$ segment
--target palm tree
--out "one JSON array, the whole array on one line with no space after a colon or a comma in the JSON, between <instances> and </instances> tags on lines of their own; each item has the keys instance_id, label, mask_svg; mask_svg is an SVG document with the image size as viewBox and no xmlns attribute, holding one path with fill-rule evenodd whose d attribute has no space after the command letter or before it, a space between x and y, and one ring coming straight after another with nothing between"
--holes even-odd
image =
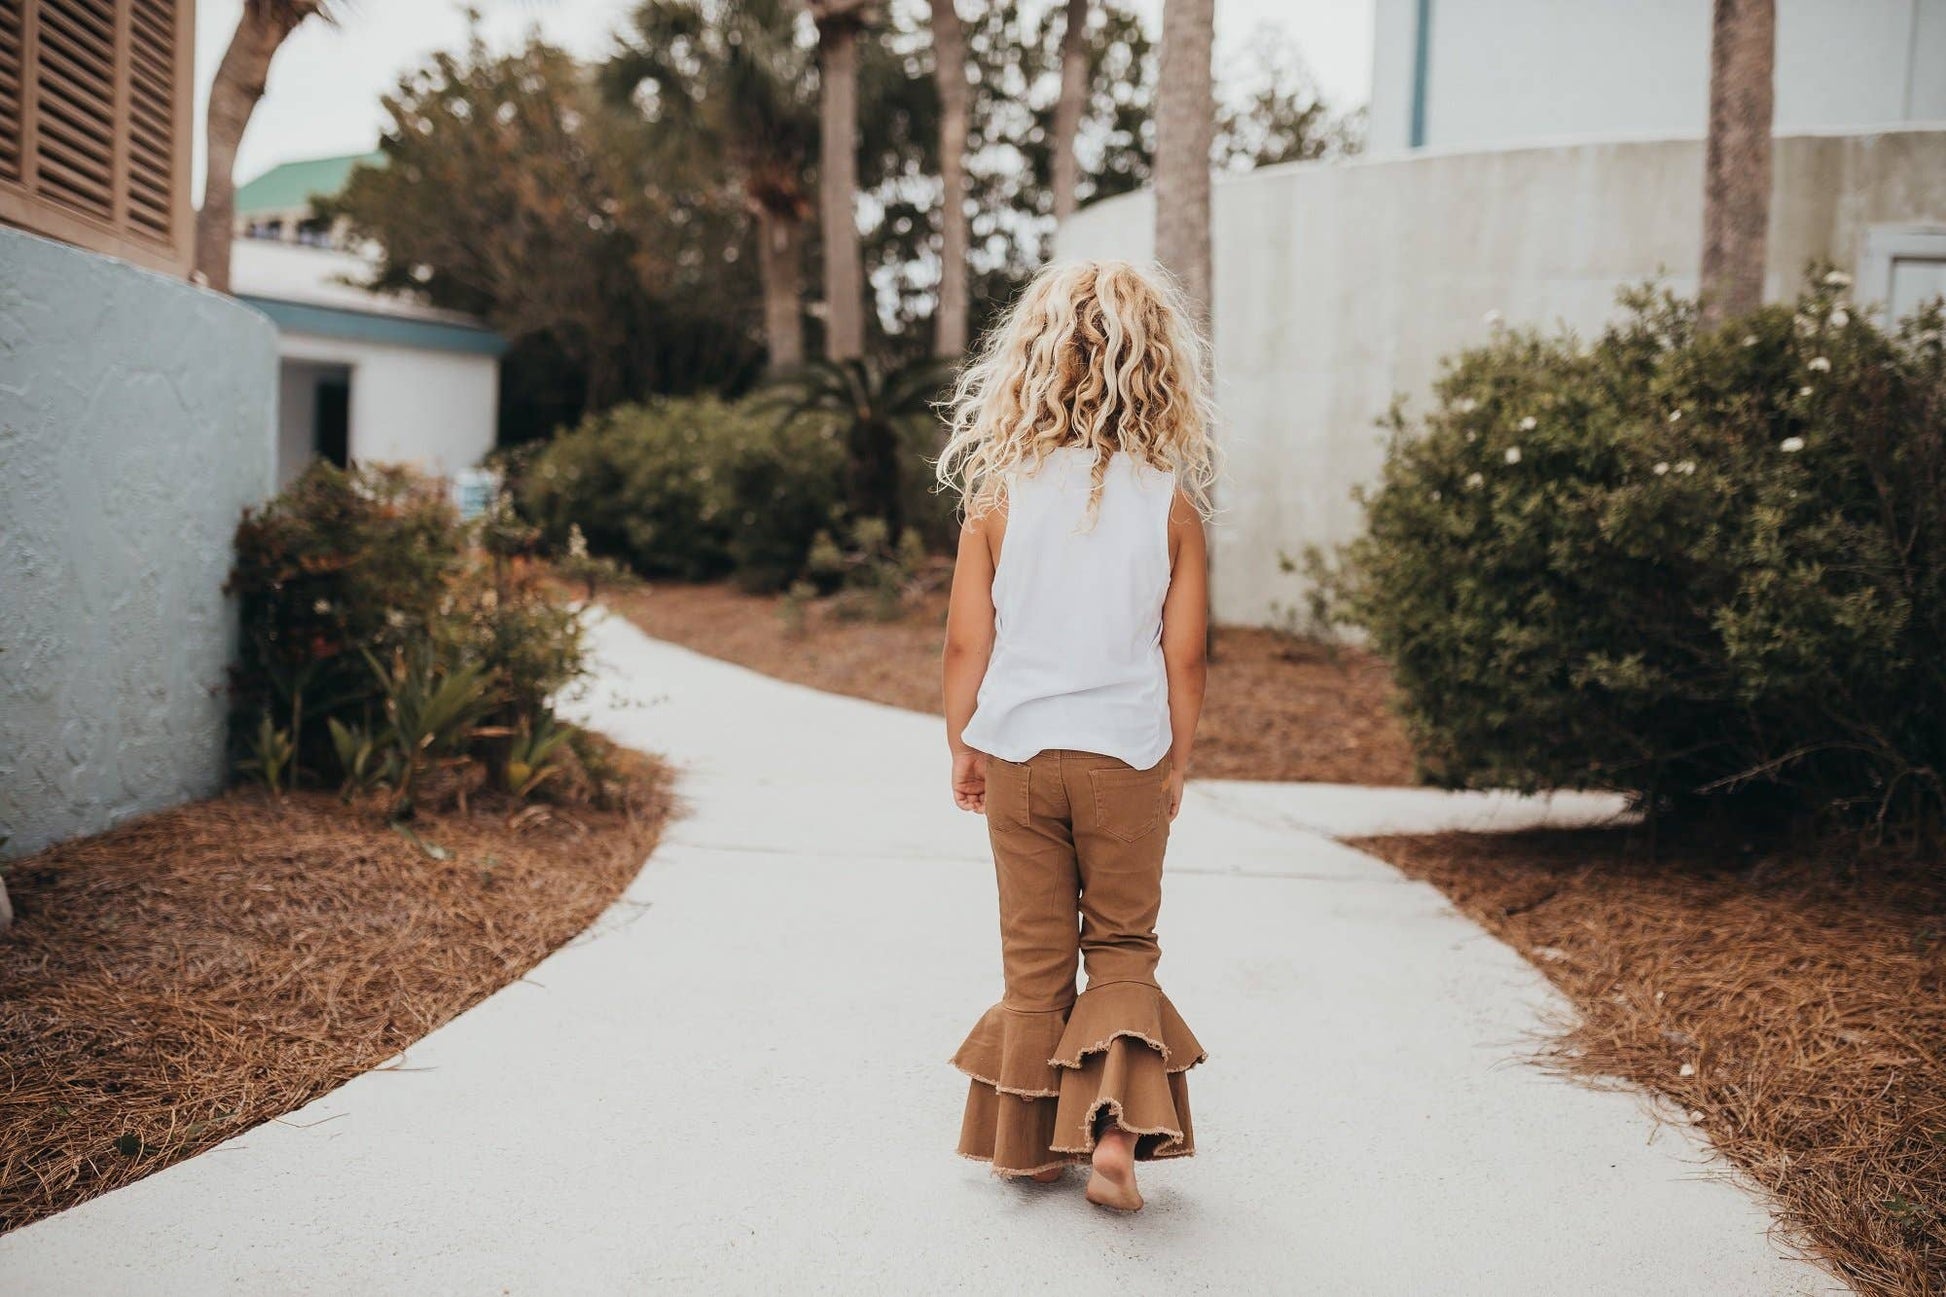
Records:
<instances>
[{"instance_id":1,"label":"palm tree","mask_svg":"<svg viewBox=\"0 0 1946 1297\"><path fill-rule=\"evenodd\" d=\"M922 359L887 369L862 359L814 362L773 385L765 402L786 422L812 412L833 417L841 426L845 448L847 504L853 520L875 518L885 521L890 542L897 543L904 529L904 465L908 446L922 428L937 427L933 406L950 370L938 360Z\"/></svg>"},{"instance_id":2,"label":"palm tree","mask_svg":"<svg viewBox=\"0 0 1946 1297\"><path fill-rule=\"evenodd\" d=\"M858 37L877 16L874 0L805 0L819 33L820 106L820 230L823 253L826 320L826 356L835 362L860 358L864 351L864 280L854 204L858 187Z\"/></svg>"},{"instance_id":3,"label":"palm tree","mask_svg":"<svg viewBox=\"0 0 1946 1297\"><path fill-rule=\"evenodd\" d=\"M1212 78L1213 0L1165 0L1156 109L1155 192L1155 245L1157 259L1177 277L1199 314L1208 320L1212 297L1210 174L1215 112Z\"/></svg>"},{"instance_id":4,"label":"palm tree","mask_svg":"<svg viewBox=\"0 0 1946 1297\"><path fill-rule=\"evenodd\" d=\"M935 320L934 355L954 358L965 351L968 340L968 255L970 232L966 201L965 151L970 129L970 90L967 74L965 33L953 0L931 0L935 74L940 104L939 151L942 192L941 217L941 276Z\"/></svg>"},{"instance_id":5,"label":"palm tree","mask_svg":"<svg viewBox=\"0 0 1946 1297\"><path fill-rule=\"evenodd\" d=\"M1757 308L1763 297L1770 194L1774 88L1775 0L1715 0L1712 31L1709 122L1706 146L1703 245L1700 283L1705 321L1712 324Z\"/></svg>"},{"instance_id":6,"label":"palm tree","mask_svg":"<svg viewBox=\"0 0 1946 1297\"><path fill-rule=\"evenodd\" d=\"M746 208L754 219L769 368L776 373L794 368L804 361L802 300L805 226L813 212L808 175L817 133L809 51L796 41L796 7L788 0L647 0L634 12L632 32L603 70L603 82L612 97L631 98L645 83L656 87L655 113L674 128L667 136L705 155L726 158L737 173Z\"/></svg>"},{"instance_id":7,"label":"palm tree","mask_svg":"<svg viewBox=\"0 0 1946 1297\"><path fill-rule=\"evenodd\" d=\"M239 22L212 81L208 103L206 133L207 151L204 198L196 220L195 259L197 272L209 287L228 293L235 206L234 164L237 152L255 107L265 91L270 64L288 35L307 19L322 14L328 21L328 0L245 0Z\"/></svg>"},{"instance_id":8,"label":"palm tree","mask_svg":"<svg viewBox=\"0 0 1946 1297\"><path fill-rule=\"evenodd\" d=\"M1058 223L1064 223L1076 209L1079 166L1075 148L1082 116L1086 106L1090 77L1090 56L1086 31L1090 8L1089 0L1066 0L1066 22L1061 44L1060 87L1053 120L1052 159L1053 213Z\"/></svg>"}]
</instances>

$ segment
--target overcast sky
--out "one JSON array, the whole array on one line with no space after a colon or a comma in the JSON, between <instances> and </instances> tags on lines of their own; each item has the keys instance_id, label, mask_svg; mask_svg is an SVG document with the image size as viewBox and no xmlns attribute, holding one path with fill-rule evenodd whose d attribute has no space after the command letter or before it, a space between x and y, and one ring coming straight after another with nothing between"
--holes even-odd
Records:
<instances>
[{"instance_id":1,"label":"overcast sky","mask_svg":"<svg viewBox=\"0 0 1946 1297\"><path fill-rule=\"evenodd\" d=\"M433 50L457 47L465 38L464 6L456 0L344 0L340 26L309 22L291 37L273 63L267 93L258 106L241 147L235 174L244 182L282 161L357 152L374 147L383 120L378 100L404 72ZM1342 108L1366 102L1370 87L1373 0L1216 0L1219 67L1247 47L1253 33L1266 25L1281 27L1296 40L1330 98ZM611 34L634 0L476 0L488 40L497 47L515 44L536 24L548 39L586 58L606 52ZM239 15L242 0L200 0L197 6L197 113L195 191L200 202L202 171L202 120L208 85ZM1133 7L1158 23L1163 0L1131 0Z\"/></svg>"}]
</instances>

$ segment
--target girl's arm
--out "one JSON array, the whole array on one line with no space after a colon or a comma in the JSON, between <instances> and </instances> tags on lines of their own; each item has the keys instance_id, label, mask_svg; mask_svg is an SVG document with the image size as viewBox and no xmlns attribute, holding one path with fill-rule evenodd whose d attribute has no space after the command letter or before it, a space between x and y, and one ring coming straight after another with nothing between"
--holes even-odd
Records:
<instances>
[{"instance_id":1,"label":"girl's arm","mask_svg":"<svg viewBox=\"0 0 1946 1297\"><path fill-rule=\"evenodd\" d=\"M943 690L948 742L952 755L952 792L956 804L963 810L984 813L985 755L968 747L961 737L975 710L978 692L988 666L996 632L991 588L996 565L987 534L989 521L997 516L992 511L962 526L950 598L943 657Z\"/></svg>"},{"instance_id":2,"label":"girl's arm","mask_svg":"<svg viewBox=\"0 0 1946 1297\"><path fill-rule=\"evenodd\" d=\"M1170 791L1170 818L1179 812L1195 733L1203 705L1207 674L1206 652L1208 617L1207 550L1202 521L1191 502L1179 491L1170 513L1171 583L1163 605L1161 641L1165 663L1172 737Z\"/></svg>"}]
</instances>

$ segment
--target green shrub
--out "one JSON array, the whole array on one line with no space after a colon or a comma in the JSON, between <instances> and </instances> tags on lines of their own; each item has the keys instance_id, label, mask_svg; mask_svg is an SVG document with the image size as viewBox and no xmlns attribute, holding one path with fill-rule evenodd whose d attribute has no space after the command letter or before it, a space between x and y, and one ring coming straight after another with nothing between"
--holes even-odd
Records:
<instances>
[{"instance_id":1,"label":"green shrub","mask_svg":"<svg viewBox=\"0 0 1946 1297\"><path fill-rule=\"evenodd\" d=\"M464 564L459 520L441 492L403 471L367 468L349 474L320 461L262 509L246 511L235 536L235 563L227 588L238 600L241 635L233 692L237 738L254 734L263 715L305 731L294 736L299 764L315 764L324 756L326 717L363 720L384 692L364 657L367 651L382 659L431 635L443 616L441 604Z\"/></svg>"},{"instance_id":2,"label":"green shrub","mask_svg":"<svg viewBox=\"0 0 1946 1297\"><path fill-rule=\"evenodd\" d=\"M818 534L850 534L860 521L848 499L847 449L841 419L821 410L796 408L775 390L733 404L711 396L617 407L588 419L547 446L508 464L523 512L539 526L549 550L581 568L613 558L642 576L695 580L733 576L745 590L779 592L804 575ZM931 474L921 470L926 456L938 453L936 423L902 416L888 424L901 439L900 514L928 551L949 551L957 538L952 502L930 490Z\"/></svg>"},{"instance_id":3,"label":"green shrub","mask_svg":"<svg viewBox=\"0 0 1946 1297\"><path fill-rule=\"evenodd\" d=\"M700 397L621 406L588 418L536 454L522 473L521 508L539 525L551 550L566 551L577 526L591 554L617 557L643 576L705 581L734 573L751 589L780 589L796 575L817 531L832 524L841 505L841 450L827 421L804 417L784 423L745 404Z\"/></svg>"},{"instance_id":4,"label":"green shrub","mask_svg":"<svg viewBox=\"0 0 1946 1297\"><path fill-rule=\"evenodd\" d=\"M396 809L407 809L417 786L434 769L481 762L499 769L514 736L542 732L551 722L548 698L585 671L582 627L544 588L529 553L538 536L503 499L472 525L462 527L437 485L393 468L342 471L319 463L260 511L247 511L236 533L236 564L227 588L238 598L242 634L233 683L235 741L241 769L253 769L273 788L306 775L354 794L389 788Z\"/></svg>"},{"instance_id":5,"label":"green shrub","mask_svg":"<svg viewBox=\"0 0 1946 1297\"><path fill-rule=\"evenodd\" d=\"M728 553L740 587L755 593L785 590L803 572L816 537L843 516L839 442L831 421L813 416L794 418L780 425L773 418L750 413L739 441L728 449L725 479L730 491L731 526Z\"/></svg>"},{"instance_id":6,"label":"green shrub","mask_svg":"<svg viewBox=\"0 0 1946 1297\"><path fill-rule=\"evenodd\" d=\"M1742 793L1804 806L1936 821L1946 787L1946 380L1936 308L1889 335L1854 312L1833 272L1791 305L1770 306L1713 332L1699 330L1695 304L1645 290L1623 295L1624 315L1592 344L1510 330L1448 364L1431 414L1415 425L1399 417L1380 486L1365 495L1370 531L1345 552L1335 591L1341 616L1364 627L1393 664L1426 775L1444 786L1599 787L1623 790L1655 804Z\"/></svg>"}]
</instances>

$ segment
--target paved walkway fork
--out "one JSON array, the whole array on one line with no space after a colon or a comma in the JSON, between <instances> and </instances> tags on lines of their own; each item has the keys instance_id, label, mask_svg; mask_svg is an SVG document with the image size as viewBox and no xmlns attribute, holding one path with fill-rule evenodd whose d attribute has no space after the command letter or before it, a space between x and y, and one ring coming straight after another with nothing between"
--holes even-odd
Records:
<instances>
[{"instance_id":1,"label":"paved walkway fork","mask_svg":"<svg viewBox=\"0 0 1946 1297\"><path fill-rule=\"evenodd\" d=\"M995 904L981 821L950 806L935 720L803 689L654 641L607 618L594 633L601 675L573 710L610 735L678 762L687 809L621 902L569 948L410 1049L404 1059L204 1155L0 1240L0 1291L38 1297L234 1293L1090 1293L1521 1294L1806 1294L1838 1291L1827 1277L1778 1253L1763 1204L1713 1171L1683 1131L1654 1125L1637 1097L1578 1088L1519 1062L1553 996L1537 973L1422 886L1320 832L1434 825L1441 815L1498 824L1535 809L1519 802L1228 784L1193 786L1173 840L1162 920L1163 982L1212 1055L1193 1075L1199 1157L1143 1168L1148 1210L1126 1219L1087 1208L1077 1178L1052 1188L1000 1182L952 1153L965 1086L944 1060L1000 987ZM1577 802L1549 814L1606 813Z\"/></svg>"}]
</instances>

